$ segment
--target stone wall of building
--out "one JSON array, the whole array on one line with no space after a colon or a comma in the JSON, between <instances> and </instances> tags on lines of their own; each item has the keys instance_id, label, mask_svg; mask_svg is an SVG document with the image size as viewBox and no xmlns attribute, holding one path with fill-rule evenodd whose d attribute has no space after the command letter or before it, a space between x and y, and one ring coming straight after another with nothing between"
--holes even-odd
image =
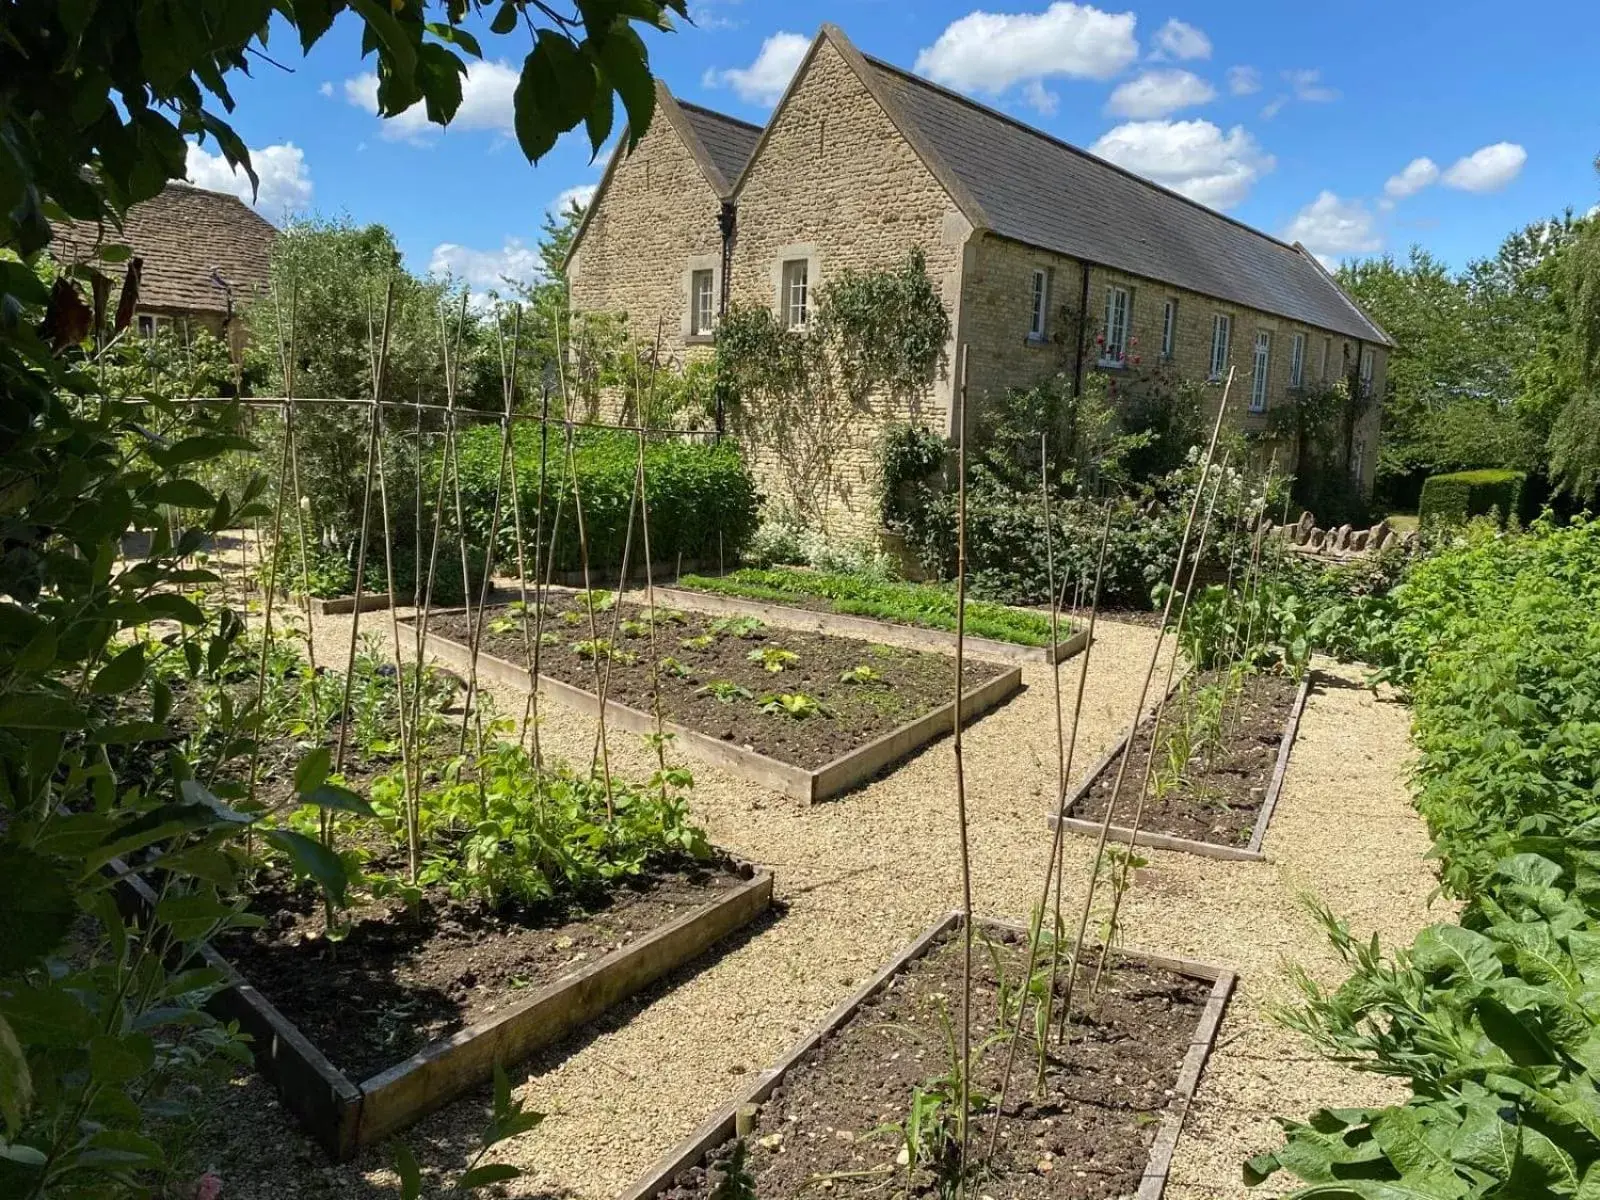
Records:
<instances>
[{"instance_id":1,"label":"stone wall of building","mask_svg":"<svg viewBox=\"0 0 1600 1200\"><path fill-rule=\"evenodd\" d=\"M660 324L664 359L682 359L691 348L687 322L691 264L714 269L716 289L721 285L720 199L669 119L659 114L632 153L617 160L570 263L568 272L572 307L576 312L627 314L632 338L648 345L654 342Z\"/></svg>"},{"instance_id":2,"label":"stone wall of building","mask_svg":"<svg viewBox=\"0 0 1600 1200\"><path fill-rule=\"evenodd\" d=\"M1163 366L1190 380L1210 377L1214 318L1221 313L1231 320L1224 377L1231 366L1236 375L1229 401L1230 425L1248 432L1266 433L1274 410L1294 402L1291 369L1295 334L1304 337L1302 384L1307 387L1335 382L1357 368L1357 341L1282 317L1117 271L1089 267L1083 372L1102 371L1115 380L1139 370ZM1037 384L1057 371L1071 372L1078 336L1078 315L1084 294L1084 265L1071 258L990 235L976 237L962 291L962 327L969 344L968 387L972 405L980 404L984 394ZM1113 285L1127 290L1131 306L1128 343L1122 365L1102 361L1108 291ZM1356 430L1356 456L1366 492L1372 489L1380 413L1375 403ZM1262 331L1269 336L1267 381L1262 412L1251 412L1255 370L1255 339ZM1034 270L1045 270L1048 283L1047 319L1043 339L1031 338ZM1374 345L1373 392L1381 397L1386 367L1386 349ZM1171 356L1163 354L1164 311L1169 300L1176 304ZM1279 449L1280 469L1290 469L1287 445ZM1215 386L1217 402L1221 396L1220 377Z\"/></svg>"},{"instance_id":3,"label":"stone wall of building","mask_svg":"<svg viewBox=\"0 0 1600 1200\"><path fill-rule=\"evenodd\" d=\"M733 255L731 298L734 304L768 306L781 313L779 294L783 262L805 259L811 293L848 270L863 271L895 267L916 247L925 255L928 274L940 291L954 329L961 290L961 273L970 224L863 84L842 51L824 39L803 79L777 114L737 196L738 230ZM955 337L951 337L949 369L927 397L910 406L876 402L871 410L803 413L781 430L754 413L739 428L770 502L847 536L873 536L877 531L878 445L881 432L890 422L912 420L948 432Z\"/></svg>"}]
</instances>

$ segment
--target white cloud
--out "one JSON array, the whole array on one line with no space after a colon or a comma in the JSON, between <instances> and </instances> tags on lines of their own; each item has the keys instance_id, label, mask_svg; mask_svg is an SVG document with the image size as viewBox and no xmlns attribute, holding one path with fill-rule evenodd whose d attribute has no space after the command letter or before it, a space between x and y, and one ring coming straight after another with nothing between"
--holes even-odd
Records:
<instances>
[{"instance_id":1,"label":"white cloud","mask_svg":"<svg viewBox=\"0 0 1600 1200\"><path fill-rule=\"evenodd\" d=\"M1260 72L1253 66L1235 66L1227 69L1226 78L1230 94L1237 96L1249 95L1259 91L1261 86Z\"/></svg>"},{"instance_id":2,"label":"white cloud","mask_svg":"<svg viewBox=\"0 0 1600 1200\"><path fill-rule=\"evenodd\" d=\"M597 190L597 184L584 184L569 188L561 192L550 204L549 211L558 216L564 213L570 204L575 203L585 209L591 202Z\"/></svg>"},{"instance_id":3,"label":"white cloud","mask_svg":"<svg viewBox=\"0 0 1600 1200\"><path fill-rule=\"evenodd\" d=\"M1138 57L1138 45L1134 35L1136 17L1130 12L1111 14L1093 7L1058 0L1041 13L1005 14L974 11L948 25L933 45L923 49L916 58L915 70L937 81L962 90L998 93L1013 85L1057 76L1103 80L1115 76Z\"/></svg>"},{"instance_id":4,"label":"white cloud","mask_svg":"<svg viewBox=\"0 0 1600 1200\"><path fill-rule=\"evenodd\" d=\"M279 218L306 208L311 201L313 185L303 151L291 142L250 149L250 159L259 179L259 191L252 201L250 178L242 171L235 172L221 153L213 154L191 142L188 147L186 164L188 181L199 187L234 194L270 218Z\"/></svg>"},{"instance_id":5,"label":"white cloud","mask_svg":"<svg viewBox=\"0 0 1600 1200\"><path fill-rule=\"evenodd\" d=\"M1189 71L1178 69L1149 70L1135 78L1118 86L1112 93L1105 108L1110 115L1133 118L1152 118L1165 116L1180 109L1210 102L1216 95L1214 88L1207 82Z\"/></svg>"},{"instance_id":6,"label":"white cloud","mask_svg":"<svg viewBox=\"0 0 1600 1200\"><path fill-rule=\"evenodd\" d=\"M1276 163L1242 127L1236 126L1226 133L1208 120L1127 122L1110 130L1093 145L1092 152L1208 206L1223 209L1240 202L1262 175L1272 170Z\"/></svg>"},{"instance_id":7,"label":"white cloud","mask_svg":"<svg viewBox=\"0 0 1600 1200\"><path fill-rule=\"evenodd\" d=\"M1158 56L1175 58L1181 60L1208 59L1212 51L1212 45L1207 35L1197 28L1175 18L1171 18L1163 25L1154 38Z\"/></svg>"},{"instance_id":8,"label":"white cloud","mask_svg":"<svg viewBox=\"0 0 1600 1200\"><path fill-rule=\"evenodd\" d=\"M1338 257L1375 252L1382 248L1383 240L1375 225L1373 216L1361 202L1341 200L1333 191L1323 190L1316 199L1298 213L1285 231L1286 240L1300 242L1326 265L1331 266Z\"/></svg>"},{"instance_id":9,"label":"white cloud","mask_svg":"<svg viewBox=\"0 0 1600 1200\"><path fill-rule=\"evenodd\" d=\"M1384 186L1385 196L1394 199L1402 199L1413 195L1437 181L1440 174L1437 164L1430 158L1423 156L1412 160L1407 166L1387 180Z\"/></svg>"},{"instance_id":10,"label":"white cloud","mask_svg":"<svg viewBox=\"0 0 1600 1200\"><path fill-rule=\"evenodd\" d=\"M1341 94L1336 90L1321 83L1321 71L1316 69L1296 69L1283 71L1283 77L1290 87L1295 99L1310 103L1324 103L1337 100Z\"/></svg>"},{"instance_id":11,"label":"white cloud","mask_svg":"<svg viewBox=\"0 0 1600 1200\"><path fill-rule=\"evenodd\" d=\"M482 250L451 243L442 243L433 250L429 264L430 273L448 276L475 291L505 290L507 279L526 284L537 283L543 276L542 261L536 247L527 245L521 238L508 237L498 250Z\"/></svg>"},{"instance_id":12,"label":"white cloud","mask_svg":"<svg viewBox=\"0 0 1600 1200\"><path fill-rule=\"evenodd\" d=\"M1031 80L1023 87L1023 98L1030 106L1043 115L1048 116L1056 114L1059 106L1059 95L1048 89L1038 80Z\"/></svg>"},{"instance_id":13,"label":"white cloud","mask_svg":"<svg viewBox=\"0 0 1600 1200\"><path fill-rule=\"evenodd\" d=\"M505 135L513 135L513 98L519 77L519 71L504 60L471 62L462 81L462 100L449 126L453 130L493 131ZM403 112L382 122L382 136L391 140L424 141L442 129L428 120L425 105L419 102ZM346 101L376 115L378 80L375 73L369 72L345 80L342 85Z\"/></svg>"},{"instance_id":14,"label":"white cloud","mask_svg":"<svg viewBox=\"0 0 1600 1200\"><path fill-rule=\"evenodd\" d=\"M1527 153L1520 144L1500 142L1482 148L1457 160L1442 176L1442 181L1448 186L1470 192L1480 193L1496 191L1510 183L1519 173L1527 159Z\"/></svg>"},{"instance_id":15,"label":"white cloud","mask_svg":"<svg viewBox=\"0 0 1600 1200\"><path fill-rule=\"evenodd\" d=\"M321 96L326 97L332 97L335 93L335 89L333 83L329 81L325 81L319 85L318 91Z\"/></svg>"},{"instance_id":16,"label":"white cloud","mask_svg":"<svg viewBox=\"0 0 1600 1200\"><path fill-rule=\"evenodd\" d=\"M810 47L810 39L793 32L779 32L764 40L756 58L749 67L707 71L701 80L705 87L729 86L746 102L770 106L780 99Z\"/></svg>"}]
</instances>

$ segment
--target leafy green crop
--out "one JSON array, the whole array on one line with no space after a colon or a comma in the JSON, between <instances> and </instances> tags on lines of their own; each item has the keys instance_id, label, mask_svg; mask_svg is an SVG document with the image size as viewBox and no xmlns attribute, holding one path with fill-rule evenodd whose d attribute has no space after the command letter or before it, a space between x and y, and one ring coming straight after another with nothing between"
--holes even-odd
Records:
<instances>
[{"instance_id":1,"label":"leafy green crop","mask_svg":"<svg viewBox=\"0 0 1600 1200\"><path fill-rule=\"evenodd\" d=\"M747 660L760 665L766 672L774 674L782 673L786 669L799 663L801 657L795 652L775 646L769 646L751 650L747 655Z\"/></svg>"},{"instance_id":2,"label":"leafy green crop","mask_svg":"<svg viewBox=\"0 0 1600 1200\"><path fill-rule=\"evenodd\" d=\"M788 568L743 569L721 577L686 575L677 582L681 588L778 603L808 602L823 605L833 612L863 616L923 628L952 631L956 628L956 595L952 588L942 585L864 579L856 576ZM1044 646L1049 642L1051 630L1049 617L968 598L966 609L967 634L1028 646Z\"/></svg>"},{"instance_id":3,"label":"leafy green crop","mask_svg":"<svg viewBox=\"0 0 1600 1200\"><path fill-rule=\"evenodd\" d=\"M1600 524L1582 520L1564 529L1539 521L1527 535L1505 536L1484 528L1412 568L1392 597L1389 672L1412 689L1415 705L1416 803L1431 827L1444 890L1463 902L1459 925L1434 925L1386 957L1375 938L1364 943L1327 912L1318 913L1354 975L1331 993L1299 975L1303 1001L1282 1017L1332 1057L1408 1081L1414 1094L1406 1104L1370 1110L1321 1110L1305 1122L1285 1121L1286 1144L1245 1166L1251 1184L1286 1170L1309 1184L1294 1196L1371 1198L1588 1197L1600 1194Z\"/></svg>"}]
</instances>

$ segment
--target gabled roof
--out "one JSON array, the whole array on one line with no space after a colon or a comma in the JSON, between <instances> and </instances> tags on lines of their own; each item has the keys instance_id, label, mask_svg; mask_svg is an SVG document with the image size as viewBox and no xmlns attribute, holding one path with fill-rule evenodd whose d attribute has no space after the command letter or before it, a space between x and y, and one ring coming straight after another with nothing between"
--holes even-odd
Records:
<instances>
[{"instance_id":1,"label":"gabled roof","mask_svg":"<svg viewBox=\"0 0 1600 1200\"><path fill-rule=\"evenodd\" d=\"M1362 313L1304 248L1285 243L1100 158L890 64L867 57L882 90L967 189L985 216L984 226L1000 236L1365 340L1389 342L1386 333Z\"/></svg>"},{"instance_id":2,"label":"gabled roof","mask_svg":"<svg viewBox=\"0 0 1600 1200\"><path fill-rule=\"evenodd\" d=\"M678 101L659 77L655 82L656 118L665 118L696 162L709 185L720 199L726 201L732 196L734 183L741 174L763 131L761 127L703 107ZM621 161L628 155L629 130L625 128L618 140L595 192L586 208L563 262L564 271L578 249Z\"/></svg>"},{"instance_id":3,"label":"gabled roof","mask_svg":"<svg viewBox=\"0 0 1600 1200\"><path fill-rule=\"evenodd\" d=\"M714 181L720 195L725 197L731 193L733 183L742 173L762 133L762 127L701 106L678 100L677 105L686 121L720 175L720 186Z\"/></svg>"},{"instance_id":4,"label":"gabled roof","mask_svg":"<svg viewBox=\"0 0 1600 1200\"><path fill-rule=\"evenodd\" d=\"M54 225L53 253L67 261L87 260L100 243L126 244L143 263L139 294L140 307L226 313L229 293L212 278L215 272L231 288L236 310L269 285L271 247L278 230L236 196L171 182L159 195L130 207L122 231L88 222L59 222Z\"/></svg>"},{"instance_id":5,"label":"gabled roof","mask_svg":"<svg viewBox=\"0 0 1600 1200\"><path fill-rule=\"evenodd\" d=\"M1388 335L1357 306L1304 247L1285 243L999 112L888 63L862 55L836 25L824 24L767 125L770 131L825 40L838 50L974 227L1002 237L1360 339L1393 345ZM761 150L758 146L744 172L747 176Z\"/></svg>"}]
</instances>

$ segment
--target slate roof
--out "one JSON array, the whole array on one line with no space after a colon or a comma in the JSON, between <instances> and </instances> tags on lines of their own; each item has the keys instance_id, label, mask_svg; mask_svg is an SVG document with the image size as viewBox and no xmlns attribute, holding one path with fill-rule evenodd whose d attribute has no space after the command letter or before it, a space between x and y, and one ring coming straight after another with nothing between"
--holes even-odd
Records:
<instances>
[{"instance_id":1,"label":"slate roof","mask_svg":"<svg viewBox=\"0 0 1600 1200\"><path fill-rule=\"evenodd\" d=\"M1311 255L991 109L887 63L863 56L879 87L981 209L981 224L1000 236L1364 340L1392 344L1387 335L1350 300Z\"/></svg>"},{"instance_id":2,"label":"slate roof","mask_svg":"<svg viewBox=\"0 0 1600 1200\"><path fill-rule=\"evenodd\" d=\"M108 226L103 232L91 222L67 222L54 225L53 252L68 261L88 259L98 241L127 244L143 262L139 302L141 308L226 312L228 294L210 278L215 270L231 287L236 310L268 285L271 246L278 230L235 196L171 182L158 196L130 207L122 232Z\"/></svg>"},{"instance_id":3,"label":"slate roof","mask_svg":"<svg viewBox=\"0 0 1600 1200\"><path fill-rule=\"evenodd\" d=\"M701 106L678 100L677 104L710 158L729 186L739 179L762 134L763 128Z\"/></svg>"}]
</instances>

